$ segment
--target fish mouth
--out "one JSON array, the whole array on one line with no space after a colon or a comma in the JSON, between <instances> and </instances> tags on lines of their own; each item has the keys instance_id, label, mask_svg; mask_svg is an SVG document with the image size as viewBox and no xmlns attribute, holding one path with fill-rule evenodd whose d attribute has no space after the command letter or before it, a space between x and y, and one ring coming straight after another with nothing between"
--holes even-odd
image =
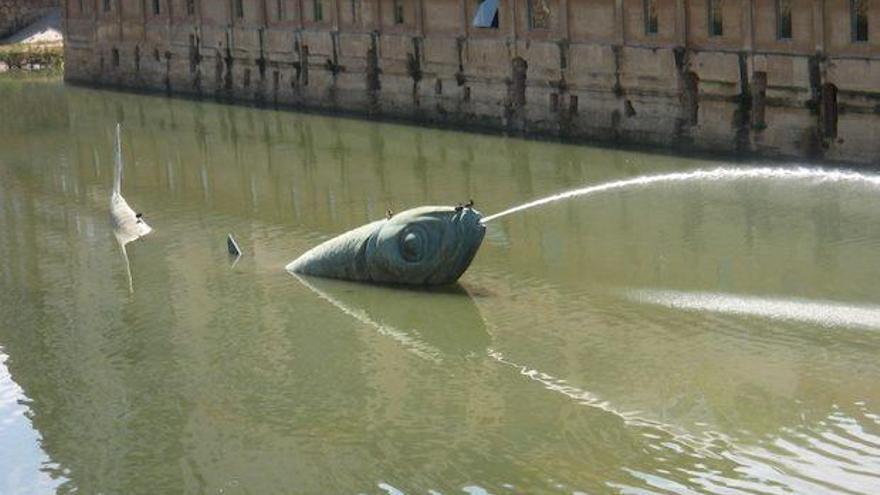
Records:
<instances>
[{"instance_id":1,"label":"fish mouth","mask_svg":"<svg viewBox=\"0 0 880 495\"><path fill-rule=\"evenodd\" d=\"M481 223L482 215L477 211L470 208L464 208L455 219L457 239L457 252L450 266L442 264L429 278L433 284L451 284L458 280L471 264L482 243L487 227Z\"/></svg>"}]
</instances>

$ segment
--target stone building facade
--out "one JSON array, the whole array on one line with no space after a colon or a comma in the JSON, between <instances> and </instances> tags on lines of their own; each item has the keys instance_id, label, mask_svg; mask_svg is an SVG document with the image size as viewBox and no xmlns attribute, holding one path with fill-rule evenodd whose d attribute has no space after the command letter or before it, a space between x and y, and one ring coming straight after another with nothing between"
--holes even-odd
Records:
<instances>
[{"instance_id":1,"label":"stone building facade","mask_svg":"<svg viewBox=\"0 0 880 495\"><path fill-rule=\"evenodd\" d=\"M480 127L580 139L793 158L805 157L880 165L880 0L65 0L65 78L71 81L397 118L464 127Z\"/></svg>"},{"instance_id":2,"label":"stone building facade","mask_svg":"<svg viewBox=\"0 0 880 495\"><path fill-rule=\"evenodd\" d=\"M60 6L60 0L0 0L0 40L12 34L53 10Z\"/></svg>"}]
</instances>

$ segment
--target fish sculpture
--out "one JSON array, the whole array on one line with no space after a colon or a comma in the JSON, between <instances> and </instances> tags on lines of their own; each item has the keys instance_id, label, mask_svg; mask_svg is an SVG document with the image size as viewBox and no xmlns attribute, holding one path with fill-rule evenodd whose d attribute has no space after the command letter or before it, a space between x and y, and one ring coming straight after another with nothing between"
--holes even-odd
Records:
<instances>
[{"instance_id":1,"label":"fish sculpture","mask_svg":"<svg viewBox=\"0 0 880 495\"><path fill-rule=\"evenodd\" d=\"M123 255L126 266L130 292L134 291L126 245L150 233L153 229L143 220L142 215L135 212L129 205L121 193L121 188L123 169L121 135L121 125L117 124L116 133L114 182L110 202L110 213L112 229Z\"/></svg>"},{"instance_id":2,"label":"fish sculpture","mask_svg":"<svg viewBox=\"0 0 880 495\"><path fill-rule=\"evenodd\" d=\"M287 270L296 274L363 282L416 285L443 285L455 283L469 266L481 244L485 233L485 226L481 223L482 215L471 207L423 206L397 213L342 234L311 249L286 266Z\"/></svg>"}]
</instances>

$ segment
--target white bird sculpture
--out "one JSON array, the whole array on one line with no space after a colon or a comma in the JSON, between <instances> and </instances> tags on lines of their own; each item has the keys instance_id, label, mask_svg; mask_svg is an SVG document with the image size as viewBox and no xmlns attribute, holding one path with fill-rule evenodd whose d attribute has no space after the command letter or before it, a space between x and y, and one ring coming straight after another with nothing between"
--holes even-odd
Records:
<instances>
[{"instance_id":1,"label":"white bird sculpture","mask_svg":"<svg viewBox=\"0 0 880 495\"><path fill-rule=\"evenodd\" d=\"M129 205L121 193L121 186L123 171L121 133L121 125L117 123L116 131L114 184L110 202L110 212L113 231L125 260L130 292L133 292L133 286L129 260L126 249L127 244L150 233L153 229L143 220L142 215L135 212Z\"/></svg>"}]
</instances>

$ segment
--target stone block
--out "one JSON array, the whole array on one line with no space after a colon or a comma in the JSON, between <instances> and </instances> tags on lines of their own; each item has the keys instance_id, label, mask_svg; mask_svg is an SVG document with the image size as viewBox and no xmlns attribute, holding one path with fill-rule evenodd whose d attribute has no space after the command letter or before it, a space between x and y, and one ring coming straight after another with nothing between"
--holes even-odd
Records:
<instances>
[{"instance_id":1,"label":"stone block","mask_svg":"<svg viewBox=\"0 0 880 495\"><path fill-rule=\"evenodd\" d=\"M302 44L308 45L310 55L322 56L326 58L332 57L333 49L333 43L329 32L323 31L306 30L301 33Z\"/></svg>"},{"instance_id":2,"label":"stone block","mask_svg":"<svg viewBox=\"0 0 880 495\"><path fill-rule=\"evenodd\" d=\"M490 39L470 39L465 44L465 72L469 75L500 78L508 77L511 72L511 61L513 57L509 46L505 43Z\"/></svg>"}]
</instances>

